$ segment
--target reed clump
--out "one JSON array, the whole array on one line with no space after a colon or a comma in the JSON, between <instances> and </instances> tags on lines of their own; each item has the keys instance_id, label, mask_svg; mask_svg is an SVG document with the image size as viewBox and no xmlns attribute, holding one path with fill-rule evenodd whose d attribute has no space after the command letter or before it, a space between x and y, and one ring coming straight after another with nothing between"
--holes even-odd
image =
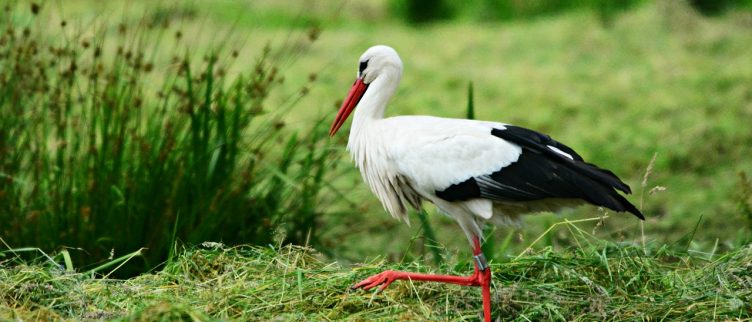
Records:
<instances>
[{"instance_id":1,"label":"reed clump","mask_svg":"<svg viewBox=\"0 0 752 322\"><path fill-rule=\"evenodd\" d=\"M150 19L118 24L114 31L109 24L77 30L64 20L51 22L45 6L33 2L30 7L22 4L5 4L0 24L0 234L13 247L33 245L49 251L66 245L79 268L145 247L144 255L119 271L128 275L153 268L166 260L177 240L192 243L208 240L255 244L316 242L316 208L327 170L328 155L323 148L326 134L319 121L298 133L284 126L284 114L296 106L316 80L314 76L301 90L291 94L279 93L284 79L279 62L300 56L301 44L245 49L254 56L243 57L225 42L202 51L194 50L183 32L166 21L157 23ZM283 107L269 101L273 95L288 96ZM234 65L240 72L228 73Z\"/></svg>"}]
</instances>

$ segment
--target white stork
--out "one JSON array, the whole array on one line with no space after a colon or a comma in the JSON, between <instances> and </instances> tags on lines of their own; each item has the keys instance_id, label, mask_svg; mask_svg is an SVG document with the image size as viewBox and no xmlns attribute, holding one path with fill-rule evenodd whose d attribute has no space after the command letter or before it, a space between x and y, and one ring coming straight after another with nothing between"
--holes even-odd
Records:
<instances>
[{"instance_id":1,"label":"white stork","mask_svg":"<svg viewBox=\"0 0 752 322\"><path fill-rule=\"evenodd\" d=\"M482 287L485 321L491 321L490 291L491 273L480 247L483 223L488 220L517 222L522 214L544 211L552 211L586 202L620 212L629 212L644 220L642 213L618 192L630 193L630 188L611 172L586 162L572 149L541 133L513 125L492 122L424 116L403 116L384 118L384 111L402 76L403 64L395 49L380 45L369 48L360 58L357 78L338 112L328 135L333 136L355 109L347 147L363 178L388 212L395 218L408 222L407 205L419 210L424 199L431 202L457 222L472 245L475 263L475 272L468 277L387 271L367 278L352 287L367 290L380 285L382 290L396 280L432 281Z\"/></svg>"}]
</instances>

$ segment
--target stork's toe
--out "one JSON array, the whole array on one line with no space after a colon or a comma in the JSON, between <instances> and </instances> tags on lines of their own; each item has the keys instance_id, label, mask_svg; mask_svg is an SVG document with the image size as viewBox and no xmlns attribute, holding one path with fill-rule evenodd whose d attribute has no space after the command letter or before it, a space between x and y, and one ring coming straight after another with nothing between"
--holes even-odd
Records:
<instances>
[{"instance_id":1,"label":"stork's toe","mask_svg":"<svg viewBox=\"0 0 752 322\"><path fill-rule=\"evenodd\" d=\"M385 271L378 274L373 275L369 277L354 285L351 289L356 289L361 288L365 290L368 290L380 285L381 285L380 290L384 290L393 282L398 279L397 274L399 272L391 271Z\"/></svg>"}]
</instances>

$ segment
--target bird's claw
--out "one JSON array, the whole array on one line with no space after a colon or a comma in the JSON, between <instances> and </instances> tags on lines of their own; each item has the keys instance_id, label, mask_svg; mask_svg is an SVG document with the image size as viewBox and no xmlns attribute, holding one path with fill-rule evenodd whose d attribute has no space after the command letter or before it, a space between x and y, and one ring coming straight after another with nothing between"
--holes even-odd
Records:
<instances>
[{"instance_id":1,"label":"bird's claw","mask_svg":"<svg viewBox=\"0 0 752 322\"><path fill-rule=\"evenodd\" d=\"M351 289L356 289L361 288L364 290L368 290L380 285L379 291L383 291L385 289L393 282L398 279L398 272L392 271L385 271L378 274L373 275L369 277L354 285Z\"/></svg>"}]
</instances>

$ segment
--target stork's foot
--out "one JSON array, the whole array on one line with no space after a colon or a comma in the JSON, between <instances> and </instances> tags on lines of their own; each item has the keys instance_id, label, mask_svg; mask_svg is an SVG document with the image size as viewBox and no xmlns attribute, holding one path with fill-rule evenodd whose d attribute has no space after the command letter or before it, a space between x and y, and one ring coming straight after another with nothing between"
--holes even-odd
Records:
<instances>
[{"instance_id":1,"label":"stork's foot","mask_svg":"<svg viewBox=\"0 0 752 322\"><path fill-rule=\"evenodd\" d=\"M388 270L371 276L354 285L351 289L356 289L361 288L365 290L368 290L380 285L379 290L383 291L385 289L394 281L400 279L404 279L404 272L392 271L393 270Z\"/></svg>"},{"instance_id":2,"label":"stork's foot","mask_svg":"<svg viewBox=\"0 0 752 322\"><path fill-rule=\"evenodd\" d=\"M429 281L445 283L468 286L480 286L483 300L483 317L484 321L491 322L491 298L490 294L491 276L491 271L481 251L479 239L475 237L474 244L474 251L475 269L473 274L469 276L439 275L431 274L416 273L388 270L371 276L354 285L351 289L361 289L368 290L380 285L379 290L381 291L385 289L393 282L397 280Z\"/></svg>"},{"instance_id":3,"label":"stork's foot","mask_svg":"<svg viewBox=\"0 0 752 322\"><path fill-rule=\"evenodd\" d=\"M490 269L486 268L485 270L481 271L476 268L475 272L469 276L439 275L396 271L388 270L371 276L354 285L351 289L356 289L360 288L368 290L377 286L381 285L380 290L383 290L396 280L430 281L468 286L486 286L490 285L491 279Z\"/></svg>"},{"instance_id":4,"label":"stork's foot","mask_svg":"<svg viewBox=\"0 0 752 322\"><path fill-rule=\"evenodd\" d=\"M380 285L379 291L386 289L391 283L397 280L426 281L438 282L468 286L480 286L482 291L483 303L483 316L485 321L490 321L491 311L490 291L491 277L491 270L487 267L480 271L477 265L474 273L469 276L438 275L430 274L414 273L388 270L371 276L354 285L351 289L360 289L368 290Z\"/></svg>"}]
</instances>

